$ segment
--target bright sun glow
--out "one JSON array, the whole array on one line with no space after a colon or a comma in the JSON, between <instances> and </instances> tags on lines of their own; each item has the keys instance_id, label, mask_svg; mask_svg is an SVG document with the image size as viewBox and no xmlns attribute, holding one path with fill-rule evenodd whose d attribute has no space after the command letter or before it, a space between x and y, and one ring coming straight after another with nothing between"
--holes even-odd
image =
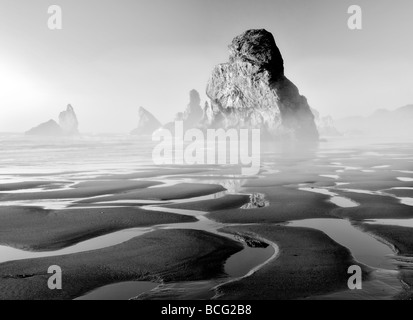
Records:
<instances>
[{"instance_id":1,"label":"bright sun glow","mask_svg":"<svg viewBox=\"0 0 413 320\"><path fill-rule=\"evenodd\" d=\"M17 102L29 101L40 97L39 91L37 90L35 82L31 79L29 74L25 74L23 71L16 67L0 62L0 101L2 105L6 105L10 103Z\"/></svg>"}]
</instances>

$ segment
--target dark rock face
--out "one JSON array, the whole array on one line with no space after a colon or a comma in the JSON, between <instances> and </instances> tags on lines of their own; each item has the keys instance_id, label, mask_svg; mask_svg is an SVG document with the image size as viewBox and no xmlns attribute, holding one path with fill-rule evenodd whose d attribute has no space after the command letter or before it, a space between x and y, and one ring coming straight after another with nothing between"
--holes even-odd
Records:
<instances>
[{"instance_id":1,"label":"dark rock face","mask_svg":"<svg viewBox=\"0 0 413 320\"><path fill-rule=\"evenodd\" d=\"M259 193L255 193L250 195L250 202L241 207L241 209L254 209L267 207L270 205L269 201L266 200L265 194Z\"/></svg>"},{"instance_id":2,"label":"dark rock face","mask_svg":"<svg viewBox=\"0 0 413 320\"><path fill-rule=\"evenodd\" d=\"M270 245L256 238L252 235L237 233L234 235L237 240L244 243L249 247L254 248L266 248Z\"/></svg>"},{"instance_id":3,"label":"dark rock face","mask_svg":"<svg viewBox=\"0 0 413 320\"><path fill-rule=\"evenodd\" d=\"M75 135L79 133L78 128L78 122L77 117L73 108L70 104L67 107L67 109L59 114L59 124L65 135Z\"/></svg>"},{"instance_id":4,"label":"dark rock face","mask_svg":"<svg viewBox=\"0 0 413 320\"><path fill-rule=\"evenodd\" d=\"M312 113L305 97L300 95L297 87L284 76L284 61L271 33L265 30L260 30L249 30L234 39L229 47L230 55L228 63L221 64L215 67L209 80L206 92L211 101L211 105L204 112L206 120L204 124L208 127L239 128L259 128L264 136L271 137L287 137L299 140L318 140L318 134Z\"/></svg>"},{"instance_id":5,"label":"dark rock face","mask_svg":"<svg viewBox=\"0 0 413 320\"><path fill-rule=\"evenodd\" d=\"M275 42L273 35L269 31L263 30L249 30L242 34L234 38L229 47L230 55L229 61L232 63L239 61L245 61L261 68L271 70L272 75L276 77L284 75L284 62L281 54Z\"/></svg>"},{"instance_id":6,"label":"dark rock face","mask_svg":"<svg viewBox=\"0 0 413 320\"><path fill-rule=\"evenodd\" d=\"M36 127L26 132L26 135L39 136L59 136L63 135L63 131L59 125L54 120L50 120L47 122L43 123Z\"/></svg>"},{"instance_id":7,"label":"dark rock face","mask_svg":"<svg viewBox=\"0 0 413 320\"><path fill-rule=\"evenodd\" d=\"M140 106L138 113L138 125L136 129L131 132L132 135L152 135L154 131L162 127L162 124L148 111L144 108Z\"/></svg>"}]
</instances>

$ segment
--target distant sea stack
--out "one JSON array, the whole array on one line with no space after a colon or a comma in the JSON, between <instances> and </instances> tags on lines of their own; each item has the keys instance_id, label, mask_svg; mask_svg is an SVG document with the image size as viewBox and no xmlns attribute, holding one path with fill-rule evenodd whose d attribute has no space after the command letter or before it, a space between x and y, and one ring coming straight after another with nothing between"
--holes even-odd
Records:
<instances>
[{"instance_id":1,"label":"distant sea stack","mask_svg":"<svg viewBox=\"0 0 413 320\"><path fill-rule=\"evenodd\" d=\"M214 69L207 85L206 95L210 98L211 103L204 112L204 123L207 127L240 128L260 128L263 136L274 138L282 138L286 137L298 140L318 140L319 137L313 115L305 97L300 94L296 86L284 76L284 61L272 34L264 29L258 30L249 30L234 38L229 47L229 62L217 65Z\"/></svg>"},{"instance_id":2,"label":"distant sea stack","mask_svg":"<svg viewBox=\"0 0 413 320\"><path fill-rule=\"evenodd\" d=\"M180 112L175 115L174 121L182 121L185 130L200 127L202 120L204 116L204 111L201 105L201 100L200 95L198 91L193 88L189 93L189 102L184 112ZM162 127L174 133L175 126L175 122L169 122Z\"/></svg>"},{"instance_id":3,"label":"distant sea stack","mask_svg":"<svg viewBox=\"0 0 413 320\"><path fill-rule=\"evenodd\" d=\"M191 90L189 96L190 96L190 100L188 105L183 115L184 126L191 127L193 127L198 126L203 116L203 110L201 106L201 101L199 93L195 90Z\"/></svg>"},{"instance_id":4,"label":"distant sea stack","mask_svg":"<svg viewBox=\"0 0 413 320\"><path fill-rule=\"evenodd\" d=\"M58 125L56 121L51 119L47 122L41 124L36 127L33 128L26 132L26 135L39 136L59 136L63 135L63 131L61 127Z\"/></svg>"},{"instance_id":5,"label":"distant sea stack","mask_svg":"<svg viewBox=\"0 0 413 320\"><path fill-rule=\"evenodd\" d=\"M162 124L156 119L154 115L142 107L140 107L138 113L138 123L137 128L132 131L131 134L134 135L152 135L154 131L162 127Z\"/></svg>"},{"instance_id":6,"label":"distant sea stack","mask_svg":"<svg viewBox=\"0 0 413 320\"><path fill-rule=\"evenodd\" d=\"M77 117L73 108L70 104L67 107L66 111L61 112L59 116L59 124L62 129L63 133L66 135L75 135L79 133L78 128L78 122Z\"/></svg>"},{"instance_id":7,"label":"distant sea stack","mask_svg":"<svg viewBox=\"0 0 413 320\"><path fill-rule=\"evenodd\" d=\"M78 127L78 122L77 117L73 108L70 103L65 110L59 114L59 124L54 120L50 120L47 122L43 123L38 126L33 128L26 132L26 135L39 136L71 136L79 134Z\"/></svg>"},{"instance_id":8,"label":"distant sea stack","mask_svg":"<svg viewBox=\"0 0 413 320\"><path fill-rule=\"evenodd\" d=\"M341 136L341 133L336 129L334 121L332 117L327 115L328 116L323 116L316 110L312 108L311 110L315 118L315 123L320 136L322 137L326 137Z\"/></svg>"}]
</instances>

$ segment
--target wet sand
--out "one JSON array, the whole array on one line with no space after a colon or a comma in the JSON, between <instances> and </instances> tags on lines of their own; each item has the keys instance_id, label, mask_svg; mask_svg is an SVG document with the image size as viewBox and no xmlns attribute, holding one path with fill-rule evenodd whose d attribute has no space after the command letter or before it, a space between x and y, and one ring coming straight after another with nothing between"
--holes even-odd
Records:
<instances>
[{"instance_id":1,"label":"wet sand","mask_svg":"<svg viewBox=\"0 0 413 320\"><path fill-rule=\"evenodd\" d=\"M27 300L58 299L72 299L80 296L95 288L114 283L139 280L160 282L194 281L223 276L223 263L230 256L244 248L239 243L204 231L188 230L159 230L135 238L125 243L104 249L63 256L17 261L0 264L0 299L23 299ZM57 265L61 267L63 272L63 290L48 290L47 281L50 276L47 272L50 265Z\"/></svg>"},{"instance_id":2,"label":"wet sand","mask_svg":"<svg viewBox=\"0 0 413 320\"><path fill-rule=\"evenodd\" d=\"M410 187L410 189L390 189L384 190L382 191L393 195L397 197L404 197L413 198L413 187Z\"/></svg>"},{"instance_id":3,"label":"wet sand","mask_svg":"<svg viewBox=\"0 0 413 320\"><path fill-rule=\"evenodd\" d=\"M329 185L333 186L334 184L331 179L319 176L321 175L314 173L299 173L291 171L286 171L288 172L283 172L269 175L263 178L255 180L250 180L243 186L252 188L257 187L261 188L264 187L274 187L281 186L296 185L302 183L325 183Z\"/></svg>"},{"instance_id":4,"label":"wet sand","mask_svg":"<svg viewBox=\"0 0 413 320\"><path fill-rule=\"evenodd\" d=\"M413 232L412 228L408 227L395 226L389 225L382 225L371 223L358 223L357 225L361 228L367 232L371 233L393 244L399 255L413 255Z\"/></svg>"},{"instance_id":5,"label":"wet sand","mask_svg":"<svg viewBox=\"0 0 413 320\"><path fill-rule=\"evenodd\" d=\"M412 186L412 183L400 181L396 178L404 175L390 170L386 170L382 171L371 169L375 172L366 173L359 171L361 170L356 171L346 172L341 175L341 181L351 182L345 188L352 189L357 189L375 191L397 187L407 187Z\"/></svg>"},{"instance_id":6,"label":"wet sand","mask_svg":"<svg viewBox=\"0 0 413 320\"><path fill-rule=\"evenodd\" d=\"M67 247L82 241L120 230L138 227L154 226L158 224L192 222L196 221L195 217L155 211L149 211L134 207L110 208L69 209L61 210L48 210L36 207L0 207L0 244L31 251L51 251Z\"/></svg>"},{"instance_id":7,"label":"wet sand","mask_svg":"<svg viewBox=\"0 0 413 320\"><path fill-rule=\"evenodd\" d=\"M79 201L76 203L94 203L114 201L139 199L142 200L156 200L163 201L181 199L193 198L217 193L225 191L226 189L220 185L203 184L185 183L181 183L173 186L149 188L125 192L111 196L105 196Z\"/></svg>"},{"instance_id":8,"label":"wet sand","mask_svg":"<svg viewBox=\"0 0 413 320\"><path fill-rule=\"evenodd\" d=\"M398 199L388 196L362 194L354 192L342 192L335 190L335 192L350 198L360 204L358 207L348 208L338 208L332 213L343 218L348 218L354 220L377 219L400 219L413 218L413 212L412 207L401 204Z\"/></svg>"},{"instance_id":9,"label":"wet sand","mask_svg":"<svg viewBox=\"0 0 413 320\"><path fill-rule=\"evenodd\" d=\"M250 195L228 195L221 198L199 201L181 203L162 206L168 208L188 210L205 211L205 212L218 211L232 209L239 209L244 205L250 202Z\"/></svg>"},{"instance_id":10,"label":"wet sand","mask_svg":"<svg viewBox=\"0 0 413 320\"><path fill-rule=\"evenodd\" d=\"M156 167L150 166L139 172L128 173L122 174L115 174L101 175L94 180L121 180L140 179L155 178L159 177L168 176L192 174L198 173L209 172L212 166L195 166L189 167L181 166L170 168Z\"/></svg>"},{"instance_id":11,"label":"wet sand","mask_svg":"<svg viewBox=\"0 0 413 320\"><path fill-rule=\"evenodd\" d=\"M256 187L254 188L245 188L242 192L249 193L257 192L265 194L270 204L268 207L253 209L235 209L216 211L208 214L208 217L217 221L225 223L276 223L303 219L335 217L331 213L337 206L327 201L331 198L325 195L298 190L293 187L280 187L262 188Z\"/></svg>"},{"instance_id":12,"label":"wet sand","mask_svg":"<svg viewBox=\"0 0 413 320\"><path fill-rule=\"evenodd\" d=\"M229 166L175 166L157 168L152 165L130 166L130 160L119 160L128 167L96 170L82 171L60 169L58 173L22 173L9 176L0 187L0 243L27 250L48 251L54 256L56 250L87 240L101 241L98 237L102 235L117 237L116 232L126 232L129 228L158 226L136 234L132 232L125 239L71 254L0 263L0 299L72 299L99 288L118 291L125 285L125 296L135 286L128 281L166 282L165 291L147 297L172 297L211 298L211 284L225 279L226 284L218 287L219 299L259 299L346 298L350 293L343 293L347 288L347 267L355 263L352 253L335 237L316 228L287 226L292 221L305 223L309 219L360 222L364 230L388 242L389 250L394 246L399 250L400 279L406 284L413 284L410 227L380 226L362 223L367 219L413 219L412 207L402 203L396 197L412 197L411 190L390 188L411 188L413 182L399 177L411 178L412 159L402 157L401 153L408 155L409 150L388 145L368 152L363 148L322 148L318 150L304 150L303 154L280 152L263 156L261 172L255 177L241 177ZM254 271L257 266L252 260L240 268L249 275L238 280L224 275L225 266L230 265L236 252L254 252L245 250L245 240L221 236L215 229L223 227L225 232L247 234L254 239L280 246L280 251L276 259L269 260L262 268L249 274L245 268ZM47 289L47 267L60 264L64 273L64 290L59 293ZM398 285L387 291L388 283L379 276L372 292L386 291L385 298L393 298ZM260 207L249 206L253 194L263 194L268 205ZM346 198L352 205L332 201L333 194ZM381 191L387 194L362 194L344 189L358 189L369 193ZM374 252L374 260L386 259L381 254ZM370 269L365 268L365 277L371 277ZM126 143L125 154L133 149ZM366 298L361 295L351 294L355 298ZM99 157L99 161L106 162L106 157ZM94 166L96 159L92 159L89 164ZM110 154L118 154L110 148ZM410 298L405 294L398 298Z\"/></svg>"},{"instance_id":13,"label":"wet sand","mask_svg":"<svg viewBox=\"0 0 413 320\"><path fill-rule=\"evenodd\" d=\"M347 271L349 266L356 264L348 250L336 243L323 233L312 229L265 225L230 227L223 229L227 232L247 232L254 233L261 237L276 242L280 249L280 253L277 259L272 261L254 274L247 278L219 287L219 299L226 300L250 299L263 300L278 300L297 299L347 288L348 275Z\"/></svg>"},{"instance_id":14,"label":"wet sand","mask_svg":"<svg viewBox=\"0 0 413 320\"><path fill-rule=\"evenodd\" d=\"M25 182L1 183L0 186L0 190L1 192L8 191L13 191L29 189L37 188L41 188L46 189L56 187L60 187L65 184L67 184L70 182L58 181L27 181Z\"/></svg>"},{"instance_id":15,"label":"wet sand","mask_svg":"<svg viewBox=\"0 0 413 320\"><path fill-rule=\"evenodd\" d=\"M412 265L413 249L413 240L412 233L413 231L411 227L407 227L388 225L380 225L372 223L359 223L358 226L362 229L394 245L398 255L395 260L395 263L399 265L400 273L400 278L405 285L405 291L399 294L399 299L410 300L413 298L413 269Z\"/></svg>"},{"instance_id":16,"label":"wet sand","mask_svg":"<svg viewBox=\"0 0 413 320\"><path fill-rule=\"evenodd\" d=\"M78 185L73 185L75 187L62 190L39 192L15 193L4 193L0 194L0 201L22 201L29 200L62 199L85 198L101 196L103 194L109 194L125 192L129 190L142 189L162 184L160 182L150 181L137 181L127 180L121 181L106 181L82 182Z\"/></svg>"}]
</instances>

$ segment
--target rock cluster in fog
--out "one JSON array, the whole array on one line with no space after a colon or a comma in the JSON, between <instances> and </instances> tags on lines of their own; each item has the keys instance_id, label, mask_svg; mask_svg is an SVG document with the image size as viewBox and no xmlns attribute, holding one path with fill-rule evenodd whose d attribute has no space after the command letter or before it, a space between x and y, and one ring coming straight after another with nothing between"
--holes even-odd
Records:
<instances>
[{"instance_id":1,"label":"rock cluster in fog","mask_svg":"<svg viewBox=\"0 0 413 320\"><path fill-rule=\"evenodd\" d=\"M229 62L217 65L213 70L207 85L206 93L210 101L202 109L200 95L195 89L190 92L190 101L185 111L177 114L174 121L183 121L185 129L194 128L206 129L211 128L256 128L261 129L261 136L269 138L290 138L296 140L309 140L316 141L319 137L314 117L305 97L300 94L298 88L284 76L284 61L272 34L264 29L260 30L249 30L234 38L229 48ZM169 122L163 128L174 131L174 122Z\"/></svg>"},{"instance_id":2,"label":"rock cluster in fog","mask_svg":"<svg viewBox=\"0 0 413 320\"><path fill-rule=\"evenodd\" d=\"M79 134L78 127L78 122L76 114L72 106L69 104L66 109L59 114L59 124L54 120L52 119L33 128L27 131L25 135L40 136L71 136Z\"/></svg>"},{"instance_id":3,"label":"rock cluster in fog","mask_svg":"<svg viewBox=\"0 0 413 320\"><path fill-rule=\"evenodd\" d=\"M315 123L320 136L327 137L339 136L342 134L337 129L334 122L333 118L330 116L325 116L321 115L318 111L312 108L311 110L314 115L315 119Z\"/></svg>"},{"instance_id":4,"label":"rock cluster in fog","mask_svg":"<svg viewBox=\"0 0 413 320\"><path fill-rule=\"evenodd\" d=\"M229 62L217 65L214 69L207 85L207 95L210 99L211 103L205 113L206 127L241 128L260 128L263 135L271 137L289 137L299 140L318 140L318 134L313 115L305 97L300 94L296 86L284 76L284 61L271 33L265 30L249 30L234 38L229 48Z\"/></svg>"}]
</instances>

